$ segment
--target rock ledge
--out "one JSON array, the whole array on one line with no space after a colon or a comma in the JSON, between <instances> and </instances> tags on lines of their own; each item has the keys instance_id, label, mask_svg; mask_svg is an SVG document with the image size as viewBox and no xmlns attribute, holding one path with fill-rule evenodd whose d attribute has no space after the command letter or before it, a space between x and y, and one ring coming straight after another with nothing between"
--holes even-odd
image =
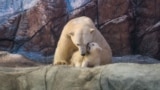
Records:
<instances>
[{"instance_id":1,"label":"rock ledge","mask_svg":"<svg viewBox=\"0 0 160 90\"><path fill-rule=\"evenodd\" d=\"M119 63L115 64L112 64L98 67L94 68L77 68L66 66L51 66L53 65L35 67L27 68L14 68L0 67L0 90L159 90L160 86L160 64L135 64L127 63L129 64L123 63Z\"/></svg>"}]
</instances>

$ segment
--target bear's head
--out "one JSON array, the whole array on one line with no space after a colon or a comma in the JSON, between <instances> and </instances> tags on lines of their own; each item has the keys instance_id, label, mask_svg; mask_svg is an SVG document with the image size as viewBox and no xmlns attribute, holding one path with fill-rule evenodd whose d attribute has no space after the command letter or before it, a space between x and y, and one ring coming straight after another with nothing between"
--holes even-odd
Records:
<instances>
[{"instance_id":1,"label":"bear's head","mask_svg":"<svg viewBox=\"0 0 160 90\"><path fill-rule=\"evenodd\" d=\"M93 53L99 53L103 50L102 49L98 44L99 43L93 42L92 42L88 44L87 47L87 51L92 54Z\"/></svg>"},{"instance_id":2,"label":"bear's head","mask_svg":"<svg viewBox=\"0 0 160 90\"><path fill-rule=\"evenodd\" d=\"M95 32L95 28L93 28L86 26L82 25L81 27L79 24L77 28L76 26L76 30L71 30L71 32L69 34L71 39L73 43L78 49L81 55L84 56L87 54L87 47L88 43L93 42L93 38L94 34L93 33Z\"/></svg>"}]
</instances>

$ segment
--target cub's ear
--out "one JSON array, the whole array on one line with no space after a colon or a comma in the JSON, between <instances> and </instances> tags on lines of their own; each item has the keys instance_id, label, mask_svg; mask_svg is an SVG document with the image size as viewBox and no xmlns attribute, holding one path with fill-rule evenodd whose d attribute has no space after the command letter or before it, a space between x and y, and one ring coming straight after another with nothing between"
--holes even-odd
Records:
<instances>
[{"instance_id":1,"label":"cub's ear","mask_svg":"<svg viewBox=\"0 0 160 90\"><path fill-rule=\"evenodd\" d=\"M90 29L90 33L92 33L96 30L93 28L92 28Z\"/></svg>"},{"instance_id":2,"label":"cub's ear","mask_svg":"<svg viewBox=\"0 0 160 90\"><path fill-rule=\"evenodd\" d=\"M73 36L75 34L73 32L69 32L68 34L69 36Z\"/></svg>"}]
</instances>

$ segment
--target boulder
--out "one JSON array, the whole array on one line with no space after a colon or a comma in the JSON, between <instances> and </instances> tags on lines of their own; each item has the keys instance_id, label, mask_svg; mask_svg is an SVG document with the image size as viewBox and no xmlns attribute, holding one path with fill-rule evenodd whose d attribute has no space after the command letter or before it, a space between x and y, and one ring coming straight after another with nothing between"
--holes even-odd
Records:
<instances>
[{"instance_id":1,"label":"boulder","mask_svg":"<svg viewBox=\"0 0 160 90\"><path fill-rule=\"evenodd\" d=\"M81 16L87 16L91 18L94 22L97 27L108 42L111 47L114 56L120 56L136 54L146 55L160 60L160 35L159 37L160 20L159 22L160 14L159 5L160 1L156 0L157 1L149 0L119 0L121 1L113 0L54 0L31 0L27 1L23 0L2 0L0 3L0 51L8 51L12 53L17 53L23 55L31 60L40 62L45 63L51 63L54 57L55 48L56 48L59 37L64 26L70 19Z\"/></svg>"},{"instance_id":2,"label":"boulder","mask_svg":"<svg viewBox=\"0 0 160 90\"><path fill-rule=\"evenodd\" d=\"M127 64L121 63L117 64L113 64L91 68L78 68L67 66L51 66L53 65L25 68L10 68L0 67L0 89L3 90L159 90L160 86L160 79L159 74L160 76L160 69L159 71L160 65L158 64L135 64L129 63Z\"/></svg>"}]
</instances>

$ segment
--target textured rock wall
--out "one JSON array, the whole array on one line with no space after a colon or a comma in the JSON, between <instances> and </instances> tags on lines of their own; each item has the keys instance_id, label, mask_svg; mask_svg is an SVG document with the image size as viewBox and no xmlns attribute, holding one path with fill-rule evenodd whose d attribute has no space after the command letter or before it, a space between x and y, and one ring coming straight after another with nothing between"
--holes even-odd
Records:
<instances>
[{"instance_id":1,"label":"textured rock wall","mask_svg":"<svg viewBox=\"0 0 160 90\"><path fill-rule=\"evenodd\" d=\"M114 56L119 56L131 54L140 54L150 56L155 58L160 59L160 38L159 34L160 24L160 5L159 7L160 1L158 0L118 0L120 1L114 0L36 0L32 1L20 0L6 0L4 1L0 1L0 50L3 50L21 54L35 61L38 61L46 63L51 63L56 46L56 45L63 27L67 21L73 18L84 15L90 17L95 23L97 27L104 36L109 43L112 49Z\"/></svg>"},{"instance_id":2,"label":"textured rock wall","mask_svg":"<svg viewBox=\"0 0 160 90\"><path fill-rule=\"evenodd\" d=\"M5 68L0 67L0 89L3 90L159 90L160 86L160 79L159 74L160 76L160 69L159 71L160 65L158 64L150 64L146 65L134 64L125 64L121 63L119 64L114 64L93 68L76 68L65 66L54 66L56 67L48 66L44 66L29 68Z\"/></svg>"},{"instance_id":3,"label":"textured rock wall","mask_svg":"<svg viewBox=\"0 0 160 90\"><path fill-rule=\"evenodd\" d=\"M134 9L135 13L134 11L134 30L132 32L133 44L131 45L135 45L132 47L136 50L134 51L145 55L146 55L155 57L159 59L160 59L160 35L159 37L160 29L160 5L159 7L160 1L158 0L149 1L147 0L137 0L137 1L136 5L132 4L132 10ZM132 1L132 3L136 3L134 2Z\"/></svg>"}]
</instances>

